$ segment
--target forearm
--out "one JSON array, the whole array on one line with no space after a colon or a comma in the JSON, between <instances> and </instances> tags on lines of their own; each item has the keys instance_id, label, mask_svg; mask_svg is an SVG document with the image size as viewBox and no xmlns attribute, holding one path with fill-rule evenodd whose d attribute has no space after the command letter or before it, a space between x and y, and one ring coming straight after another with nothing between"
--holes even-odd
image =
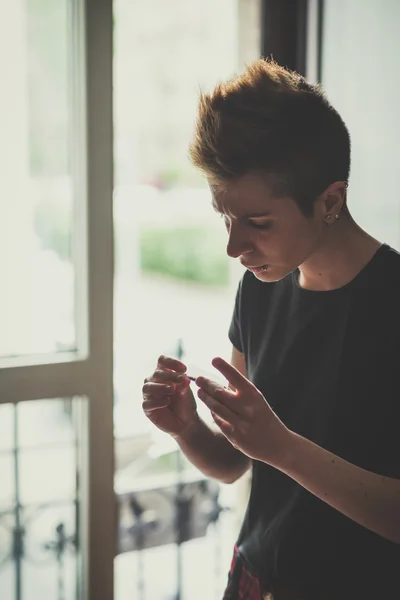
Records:
<instances>
[{"instance_id":1,"label":"forearm","mask_svg":"<svg viewBox=\"0 0 400 600\"><path fill-rule=\"evenodd\" d=\"M302 437L291 432L287 453L275 466L292 478L313 494L359 524L392 541L400 544L400 480L388 478L365 470L342 459Z\"/></svg>"},{"instance_id":2,"label":"forearm","mask_svg":"<svg viewBox=\"0 0 400 600\"><path fill-rule=\"evenodd\" d=\"M175 438L181 449L192 464L198 468L201 472L207 476L218 480L223 483L232 483L238 479L250 466L250 459L239 451L235 449L222 433L213 430L199 418L196 423L187 428L183 434Z\"/></svg>"}]
</instances>

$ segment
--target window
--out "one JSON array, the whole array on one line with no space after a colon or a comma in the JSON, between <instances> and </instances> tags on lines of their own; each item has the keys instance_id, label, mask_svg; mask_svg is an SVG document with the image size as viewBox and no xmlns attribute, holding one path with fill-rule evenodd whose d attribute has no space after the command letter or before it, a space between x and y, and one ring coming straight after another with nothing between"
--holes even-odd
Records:
<instances>
[{"instance_id":1,"label":"window","mask_svg":"<svg viewBox=\"0 0 400 600\"><path fill-rule=\"evenodd\" d=\"M76 599L79 591L79 549L78 524L81 500L79 486L80 477L79 440L74 420L77 413L79 400L59 399L0 405L0 434L2 441L0 451L0 471L2 475L2 488L0 494L0 585L4 598L34 600L38 597Z\"/></svg>"},{"instance_id":2,"label":"window","mask_svg":"<svg viewBox=\"0 0 400 600\"><path fill-rule=\"evenodd\" d=\"M0 99L0 125L2 133L0 142L1 222L1 236L0 268L2 275L2 292L0 300L0 356L6 356L53 352L76 347L76 339L74 321L74 267L72 261L72 238L74 202L73 177L71 166L71 140L69 136L71 85L69 66L70 43L68 1L52 2L32 0L26 4L20 1L1 8L1 54L3 81Z\"/></svg>"},{"instance_id":3,"label":"window","mask_svg":"<svg viewBox=\"0 0 400 600\"><path fill-rule=\"evenodd\" d=\"M112 301L112 152L111 67L112 11L109 1L62 0L16 0L0 8L0 35L2 70L0 162L0 229L2 288L0 307L0 468L2 487L0 494L0 587L6 600L32 600L40 597L69 600L84 599L108 600L112 599L115 537L113 477L112 376L113 324Z\"/></svg>"},{"instance_id":4,"label":"window","mask_svg":"<svg viewBox=\"0 0 400 600\"><path fill-rule=\"evenodd\" d=\"M322 40L322 81L329 98L342 116L349 128L352 139L352 164L349 194L349 206L357 221L374 236L398 249L400 245L400 231L399 172L400 144L398 132L398 97L400 90L400 78L398 74L398 35L397 24L400 18L400 4L394 0L388 0L383 3L377 0L365 1L326 0L324 4Z\"/></svg>"},{"instance_id":5,"label":"window","mask_svg":"<svg viewBox=\"0 0 400 600\"><path fill-rule=\"evenodd\" d=\"M140 410L140 387L160 351L178 355L198 369L210 370L210 358L230 352L227 331L239 271L224 257L225 235L222 224L211 210L207 187L187 161L187 146L191 134L199 85L209 87L238 70L259 53L259 0L225 0L217 13L211 0L201 3L115 0L114 9L110 0L26 0L17 0L0 8L0 36L3 83L0 101L1 261L3 292L0 302L0 470L4 484L0 492L0 587L10 600L31 600L39 596L48 598L110 600L113 595L113 563L116 550L116 599L135 596L160 600L170 592L185 597L217 598L225 581L238 521L240 488L223 488L199 475L168 440L148 425ZM113 98L115 135L115 173L114 208L116 276L113 280ZM178 504L191 517L181 524L179 545L175 524ZM153 531L145 540L133 534L141 524ZM197 568L199 556L209 575L206 579ZM201 327L199 315L208 314L208 328ZM154 577L154 565L165 567L158 579ZM115 474L113 458L114 432L116 453ZM120 509L116 528L115 504Z\"/></svg>"},{"instance_id":6,"label":"window","mask_svg":"<svg viewBox=\"0 0 400 600\"><path fill-rule=\"evenodd\" d=\"M218 81L236 74L244 64L259 57L260 39L259 2L223 0L216 11L213 0L203 2L176 0L172 2L116 0L114 4L115 25L114 81L115 173L114 212L116 244L115 301L115 394L114 423L116 450L116 490L120 511L119 528L119 551L116 561L116 600L127 600L135 596L148 600L220 598L226 579L241 513L240 486L221 486L206 479L182 457L175 442L157 430L145 417L141 408L141 389L144 378L154 370L157 358L162 353L180 357L195 372L205 371L218 377L210 362L216 354L230 358L230 343L227 335L237 283L242 270L226 257L226 233L223 223L212 209L209 191L203 178L188 162L188 146L193 129L200 88L210 90ZM203 418L210 418L200 405ZM180 534L184 541L178 545Z\"/></svg>"}]
</instances>

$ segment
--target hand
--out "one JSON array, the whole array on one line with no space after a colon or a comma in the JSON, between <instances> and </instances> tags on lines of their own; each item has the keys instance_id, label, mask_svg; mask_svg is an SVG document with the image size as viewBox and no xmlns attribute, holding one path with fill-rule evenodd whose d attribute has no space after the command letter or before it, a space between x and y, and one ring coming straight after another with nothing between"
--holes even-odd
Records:
<instances>
[{"instance_id":1,"label":"hand","mask_svg":"<svg viewBox=\"0 0 400 600\"><path fill-rule=\"evenodd\" d=\"M198 417L195 399L190 388L190 380L186 375L186 366L180 361L169 357L159 356L157 367L151 376L145 379L142 390L143 398L142 406L145 414L159 429L175 437L180 435L191 425L198 421Z\"/></svg>"},{"instance_id":2,"label":"hand","mask_svg":"<svg viewBox=\"0 0 400 600\"><path fill-rule=\"evenodd\" d=\"M210 410L215 422L232 445L251 458L262 461L277 467L287 452L292 434L284 425L273 411L259 390L234 367L221 358L214 358L212 363L228 381L232 389L227 389L204 377L198 377L195 382L199 387L197 394Z\"/></svg>"}]
</instances>

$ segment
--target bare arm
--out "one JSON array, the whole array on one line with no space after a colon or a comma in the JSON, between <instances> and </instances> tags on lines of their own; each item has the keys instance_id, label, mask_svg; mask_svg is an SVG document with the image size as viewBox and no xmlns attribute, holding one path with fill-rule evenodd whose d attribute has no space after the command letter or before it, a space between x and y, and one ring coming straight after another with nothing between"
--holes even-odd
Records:
<instances>
[{"instance_id":1,"label":"bare arm","mask_svg":"<svg viewBox=\"0 0 400 600\"><path fill-rule=\"evenodd\" d=\"M230 381L235 392L230 391L203 377L197 379L199 398L217 415L216 422L231 442L244 453L256 460L260 460L280 470L317 497L354 521L376 533L396 543L400 543L400 480L383 476L366 470L348 462L290 430L284 425L273 411L259 390L228 363L219 357L213 360L214 366Z\"/></svg>"},{"instance_id":2,"label":"bare arm","mask_svg":"<svg viewBox=\"0 0 400 600\"><path fill-rule=\"evenodd\" d=\"M233 447L224 435L218 430L213 430L199 418L196 422L189 426L183 433L175 438L184 453L190 461L193 464L204 474L225 483L233 483L238 479L250 468L251 462L248 456ZM231 364L241 373L246 377L246 370L244 356L234 346L232 350Z\"/></svg>"},{"instance_id":3,"label":"bare arm","mask_svg":"<svg viewBox=\"0 0 400 600\"><path fill-rule=\"evenodd\" d=\"M297 434L291 433L291 442L283 460L275 465L316 496L353 520L380 535L396 543L400 543L400 480L389 478L367 471L348 462L338 457Z\"/></svg>"}]
</instances>

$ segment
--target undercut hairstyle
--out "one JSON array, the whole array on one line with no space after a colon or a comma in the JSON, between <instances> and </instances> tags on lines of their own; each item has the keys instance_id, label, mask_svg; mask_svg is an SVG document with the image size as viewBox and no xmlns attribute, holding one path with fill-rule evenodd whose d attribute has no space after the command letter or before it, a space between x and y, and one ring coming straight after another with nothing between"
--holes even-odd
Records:
<instances>
[{"instance_id":1,"label":"undercut hairstyle","mask_svg":"<svg viewBox=\"0 0 400 600\"><path fill-rule=\"evenodd\" d=\"M259 59L248 66L242 74L216 86L212 93L200 93L195 131L189 150L190 158L193 164L204 173L211 185L220 186L251 173L264 175L272 193L276 196L290 196L305 216L312 216L315 199L332 183L339 181L348 182L350 167L350 136L344 121L328 101L319 85L308 83L301 75L288 70L271 60Z\"/></svg>"}]
</instances>

